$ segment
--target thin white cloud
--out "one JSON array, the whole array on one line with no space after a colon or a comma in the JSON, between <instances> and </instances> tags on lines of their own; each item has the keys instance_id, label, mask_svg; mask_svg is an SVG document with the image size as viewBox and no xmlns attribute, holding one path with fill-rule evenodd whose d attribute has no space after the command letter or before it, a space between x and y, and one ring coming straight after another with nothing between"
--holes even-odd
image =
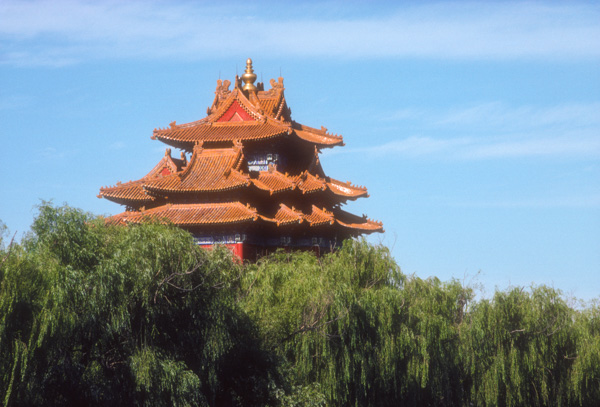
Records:
<instances>
[{"instance_id":1,"label":"thin white cloud","mask_svg":"<svg viewBox=\"0 0 600 407\"><path fill-rule=\"evenodd\" d=\"M397 140L363 149L347 149L339 153L350 152L348 153L363 152L377 156L384 156L388 155L397 156L405 156L416 157L445 154L452 151L462 150L473 146L474 140L467 138L443 139L438 139L426 136L412 136L403 139Z\"/></svg>"},{"instance_id":2,"label":"thin white cloud","mask_svg":"<svg viewBox=\"0 0 600 407\"><path fill-rule=\"evenodd\" d=\"M69 154L64 150L60 150L54 147L47 147L40 149L36 150L35 156L38 161L44 161L56 159L61 160L65 158Z\"/></svg>"},{"instance_id":3,"label":"thin white cloud","mask_svg":"<svg viewBox=\"0 0 600 407\"><path fill-rule=\"evenodd\" d=\"M508 200L486 201L477 201L455 202L449 201L448 205L456 207L475 208L490 208L511 209L528 208L526 209L561 208L596 208L600 207L600 194L590 194L588 195L578 195L540 198Z\"/></svg>"},{"instance_id":4,"label":"thin white cloud","mask_svg":"<svg viewBox=\"0 0 600 407\"><path fill-rule=\"evenodd\" d=\"M570 136L560 137L545 137L529 139L493 140L489 142L480 142L476 141L461 151L454 151L458 158L476 159L499 158L540 157L593 157L600 158L600 138L583 135L574 134Z\"/></svg>"},{"instance_id":5,"label":"thin white cloud","mask_svg":"<svg viewBox=\"0 0 600 407\"><path fill-rule=\"evenodd\" d=\"M523 139L479 138L469 137L438 139L427 136L414 136L376 146L369 147L362 149L348 149L337 154L352 153L365 153L375 156L431 157L465 160L538 157L600 157L600 138L580 136L573 137L550 137L530 139Z\"/></svg>"},{"instance_id":6,"label":"thin white cloud","mask_svg":"<svg viewBox=\"0 0 600 407\"><path fill-rule=\"evenodd\" d=\"M600 126L600 103L576 104L546 107L522 106L514 108L498 102L490 102L459 109L455 109L442 115L436 119L436 124L442 126L454 126L458 127L467 126L478 128L482 126L498 129L518 128L561 127L565 126L569 128L587 126Z\"/></svg>"},{"instance_id":7,"label":"thin white cloud","mask_svg":"<svg viewBox=\"0 0 600 407\"><path fill-rule=\"evenodd\" d=\"M121 141L117 141L111 144L110 143L109 149L114 150L121 150L126 148L127 147L126 143L125 143Z\"/></svg>"},{"instance_id":8,"label":"thin white cloud","mask_svg":"<svg viewBox=\"0 0 600 407\"><path fill-rule=\"evenodd\" d=\"M527 157L589 157L600 158L600 103L562 105L545 107L523 106L511 107L496 101L443 112L427 111L420 109L405 108L385 116L399 121L410 120L412 128L419 129L420 134L402 138L379 145L366 147L361 149L346 149L340 154L361 152L377 156L433 157L437 158L458 159L520 158Z\"/></svg>"},{"instance_id":9,"label":"thin white cloud","mask_svg":"<svg viewBox=\"0 0 600 407\"><path fill-rule=\"evenodd\" d=\"M79 0L29 1L4 0L0 5L0 62L13 65L60 65L101 58L173 58L188 59L261 54L318 57L368 58L401 57L489 59L538 58L600 58L600 5L584 2L555 3L521 2L461 2L363 6L332 1L327 5L333 12L323 13L324 8L290 5L231 3L221 6L211 6L198 2L130 1L126 2L108 1L95 2Z\"/></svg>"},{"instance_id":10,"label":"thin white cloud","mask_svg":"<svg viewBox=\"0 0 600 407\"><path fill-rule=\"evenodd\" d=\"M381 117L380 118L381 121L393 121L410 120L421 119L426 113L423 109L409 108L402 108L404 109L399 109L391 113Z\"/></svg>"}]
</instances>

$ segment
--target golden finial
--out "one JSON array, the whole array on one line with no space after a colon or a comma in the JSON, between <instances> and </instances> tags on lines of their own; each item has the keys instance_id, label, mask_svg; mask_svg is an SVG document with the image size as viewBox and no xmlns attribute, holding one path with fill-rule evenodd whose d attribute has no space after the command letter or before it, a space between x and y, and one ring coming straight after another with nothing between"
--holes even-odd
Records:
<instances>
[{"instance_id":1,"label":"golden finial","mask_svg":"<svg viewBox=\"0 0 600 407\"><path fill-rule=\"evenodd\" d=\"M244 83L243 90L248 91L256 91L257 89L255 85L254 84L255 79L256 81L257 76L254 72L252 66L252 61L249 57L246 62L246 70L244 74L242 75L241 79L242 79Z\"/></svg>"}]
</instances>

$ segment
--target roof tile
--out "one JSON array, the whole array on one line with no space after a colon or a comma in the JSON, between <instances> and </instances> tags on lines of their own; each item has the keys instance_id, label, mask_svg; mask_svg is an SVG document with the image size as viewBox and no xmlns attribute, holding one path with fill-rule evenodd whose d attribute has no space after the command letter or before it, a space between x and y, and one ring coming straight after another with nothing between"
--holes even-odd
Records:
<instances>
[{"instance_id":1,"label":"roof tile","mask_svg":"<svg viewBox=\"0 0 600 407\"><path fill-rule=\"evenodd\" d=\"M167 176L163 178L147 182L143 188L153 193L163 193L174 192L178 193L193 192L224 191L250 185L249 177L238 170L243 159L242 151L240 147L225 149L204 149L198 145L194 148L194 153L190 162L183 172Z\"/></svg>"},{"instance_id":2,"label":"roof tile","mask_svg":"<svg viewBox=\"0 0 600 407\"><path fill-rule=\"evenodd\" d=\"M182 154L182 159L173 159L171 156L171 149L167 148L163 157L150 172L140 179L135 181L130 181L126 183L118 183L116 186L100 188L100 193L98 197L107 199L117 203L128 205L134 203L138 205L145 202L149 203L155 200L155 198L146 194L143 188L144 183L150 180L162 178L165 174L179 172L187 163L185 158Z\"/></svg>"},{"instance_id":3,"label":"roof tile","mask_svg":"<svg viewBox=\"0 0 600 407\"><path fill-rule=\"evenodd\" d=\"M107 219L107 223L116 224L140 223L148 220L152 220L172 223L181 226L192 226L199 225L239 223L256 221L259 217L255 209L243 204L239 202L228 202L224 203L184 204L168 204L144 211L137 211L125 212Z\"/></svg>"},{"instance_id":4,"label":"roof tile","mask_svg":"<svg viewBox=\"0 0 600 407\"><path fill-rule=\"evenodd\" d=\"M270 194L276 193L284 191L292 190L297 186L293 178L280 172L275 170L271 172L267 171L263 171L259 172L258 178L251 180L254 185L259 189L266 190L270 192Z\"/></svg>"}]
</instances>

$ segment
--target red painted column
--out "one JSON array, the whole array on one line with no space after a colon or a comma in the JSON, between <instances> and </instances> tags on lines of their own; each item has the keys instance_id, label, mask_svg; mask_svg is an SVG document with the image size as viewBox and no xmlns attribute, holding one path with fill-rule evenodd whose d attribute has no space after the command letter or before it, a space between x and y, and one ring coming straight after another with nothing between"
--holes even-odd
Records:
<instances>
[{"instance_id":1,"label":"red painted column","mask_svg":"<svg viewBox=\"0 0 600 407\"><path fill-rule=\"evenodd\" d=\"M235 256L241 261L245 261L244 254L244 243L233 243L231 244L227 244L225 245L232 253Z\"/></svg>"}]
</instances>

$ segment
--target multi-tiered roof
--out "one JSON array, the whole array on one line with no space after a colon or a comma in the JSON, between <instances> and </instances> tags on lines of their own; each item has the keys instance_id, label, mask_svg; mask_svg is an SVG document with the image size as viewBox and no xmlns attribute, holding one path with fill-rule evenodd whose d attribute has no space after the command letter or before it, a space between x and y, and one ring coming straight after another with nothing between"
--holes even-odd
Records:
<instances>
[{"instance_id":1,"label":"multi-tiered roof","mask_svg":"<svg viewBox=\"0 0 600 407\"><path fill-rule=\"evenodd\" d=\"M180 159L172 158L170 147L156 166L142 179L100 189L99 196L126 206L126 211L107 219L109 223L121 224L138 223L148 219L171 222L189 230L202 242L226 241L226 236L236 235L236 241L247 241L260 245L284 243L288 245L310 245L314 243L328 245L352 236L383 231L381 223L347 213L340 208L346 201L368 196L366 188L339 181L325 175L320 163L320 149L343 145L343 137L328 133L326 128L317 129L294 122L284 96L283 78L270 81L271 89L265 92L263 83L254 84L256 77L252 70L252 61L248 59L246 73L240 78L236 77L232 91L229 80L218 80L214 100L204 119L185 124L171 123L168 128L154 130L152 138L182 150Z\"/></svg>"}]
</instances>

